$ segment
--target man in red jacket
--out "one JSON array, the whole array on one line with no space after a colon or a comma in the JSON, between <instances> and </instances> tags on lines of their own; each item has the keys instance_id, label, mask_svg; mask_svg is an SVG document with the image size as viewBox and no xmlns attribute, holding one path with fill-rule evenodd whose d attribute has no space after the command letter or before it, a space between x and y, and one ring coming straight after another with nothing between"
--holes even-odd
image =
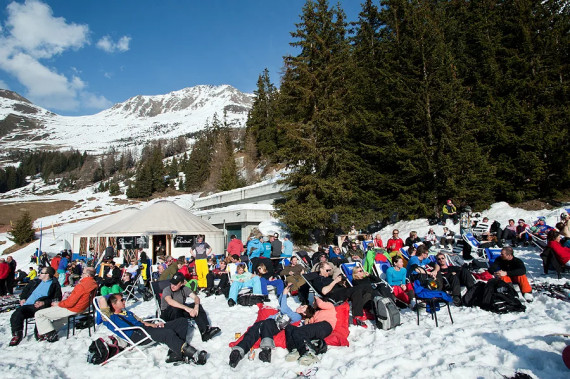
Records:
<instances>
[{"instance_id":1,"label":"man in red jacket","mask_svg":"<svg viewBox=\"0 0 570 379\"><path fill-rule=\"evenodd\" d=\"M36 325L39 335L49 342L56 342L59 338L57 332L54 328L53 322L84 311L89 307L90 295L98 286L94 278L95 274L95 269L91 267L87 267L84 271L78 285L76 285L70 295L65 299L57 303L53 302L51 307L37 311L35 315Z\"/></svg>"}]
</instances>

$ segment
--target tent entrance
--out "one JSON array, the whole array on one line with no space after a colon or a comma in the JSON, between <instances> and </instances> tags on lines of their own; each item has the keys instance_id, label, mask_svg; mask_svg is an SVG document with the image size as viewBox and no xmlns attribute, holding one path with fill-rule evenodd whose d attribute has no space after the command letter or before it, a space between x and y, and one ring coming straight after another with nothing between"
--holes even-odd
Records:
<instances>
[{"instance_id":1,"label":"tent entrance","mask_svg":"<svg viewBox=\"0 0 570 379\"><path fill-rule=\"evenodd\" d=\"M157 257L162 256L171 255L170 246L169 241L170 243L170 235L152 235L153 249L153 262L157 262Z\"/></svg>"}]
</instances>

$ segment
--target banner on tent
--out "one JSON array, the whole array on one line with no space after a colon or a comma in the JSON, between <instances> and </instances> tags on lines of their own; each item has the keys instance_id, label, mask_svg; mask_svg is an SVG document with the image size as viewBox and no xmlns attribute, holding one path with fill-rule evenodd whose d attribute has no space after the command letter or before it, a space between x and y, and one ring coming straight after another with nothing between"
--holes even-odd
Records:
<instances>
[{"instance_id":1,"label":"banner on tent","mask_svg":"<svg viewBox=\"0 0 570 379\"><path fill-rule=\"evenodd\" d=\"M139 248L149 248L148 236L126 236L124 237L117 237L116 241L118 250L127 250Z\"/></svg>"},{"instance_id":2,"label":"banner on tent","mask_svg":"<svg viewBox=\"0 0 570 379\"><path fill-rule=\"evenodd\" d=\"M174 247L177 248L190 248L194 243L196 236L197 235L176 235L173 240L174 242Z\"/></svg>"}]
</instances>

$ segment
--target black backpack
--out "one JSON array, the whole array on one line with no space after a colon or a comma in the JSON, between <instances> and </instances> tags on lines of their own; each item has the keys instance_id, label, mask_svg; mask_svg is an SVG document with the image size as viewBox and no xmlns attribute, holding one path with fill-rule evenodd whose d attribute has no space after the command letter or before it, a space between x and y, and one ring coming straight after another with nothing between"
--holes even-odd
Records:
<instances>
[{"instance_id":1,"label":"black backpack","mask_svg":"<svg viewBox=\"0 0 570 379\"><path fill-rule=\"evenodd\" d=\"M518 295L512 284L504 282L503 280L496 278L488 281L485 287L482 297L480 307L485 310L500 314L514 312L523 312L527 309L522 303L518 297Z\"/></svg>"},{"instance_id":2,"label":"black backpack","mask_svg":"<svg viewBox=\"0 0 570 379\"><path fill-rule=\"evenodd\" d=\"M87 357L87 362L94 364L101 364L107 361L108 359L117 354L121 351L118 340L115 336L108 336L99 338L92 342L92 343L89 347Z\"/></svg>"},{"instance_id":3,"label":"black backpack","mask_svg":"<svg viewBox=\"0 0 570 379\"><path fill-rule=\"evenodd\" d=\"M240 295L238 296L237 301L238 304L244 306L252 306L264 302L264 296L262 295L257 295L250 293L245 293L247 294Z\"/></svg>"},{"instance_id":4,"label":"black backpack","mask_svg":"<svg viewBox=\"0 0 570 379\"><path fill-rule=\"evenodd\" d=\"M462 298L463 305L469 307L480 306L482 302L483 296L487 282L477 282L473 287L468 290Z\"/></svg>"}]
</instances>

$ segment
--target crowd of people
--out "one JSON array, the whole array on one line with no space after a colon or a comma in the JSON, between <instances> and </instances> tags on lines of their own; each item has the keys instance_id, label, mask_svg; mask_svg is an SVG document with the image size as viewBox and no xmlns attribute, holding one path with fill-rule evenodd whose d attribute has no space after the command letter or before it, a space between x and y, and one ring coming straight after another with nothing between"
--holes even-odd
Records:
<instances>
[{"instance_id":1,"label":"crowd of people","mask_svg":"<svg viewBox=\"0 0 570 379\"><path fill-rule=\"evenodd\" d=\"M229 365L235 368L257 341L261 339L259 359L270 363L274 336L282 330L286 333L287 360L297 360L304 365L317 361L316 354L326 351L325 339L335 329L336 321L335 305L349 300L353 324L367 328L367 311L374 311L374 297L390 295L401 308L408 307L412 309L419 307L413 284L420 277L427 278L432 289L449 293L455 306L463 306L462 293L474 287L477 280L470 266L454 259L450 249L458 240L446 226L439 236L432 227L422 239L414 230L404 239L396 228L385 244L379 233L369 235L347 234L339 245L322 246L311 256L303 251L293 252L293 244L288 234L281 240L277 233L265 236L258 234L251 235L245 243L233 234L224 254L216 255L203 236L198 236L187 256L174 257L164 254L153 265L143 249L139 250L135 258L119 264L113 259L105 260L99 273L81 261L70 261L70 252L64 251L50 259L46 253L39 253L34 257L37 268L30 267L29 273L17 273L15 260L0 258L0 295L12 293L15 282L25 285L20 295L20 306L11 314L12 339L9 346L17 346L22 340L25 319L35 318L34 335L38 341L54 342L58 340L58 323L70 316L84 311L96 293L101 310L114 324L107 324L112 331L115 326L140 326L154 341L166 344L169 348L167 362L186 361L205 365L208 352L192 347L188 331L190 319L195 323L204 342L220 334L220 328L211 325L199 296L224 295L229 307L237 306L241 290L247 288L264 301L269 301L270 288L274 290L280 306L276 314L251 326L230 353ZM556 228L546 227L543 218L530 227L524 220L510 220L506 228L485 231L481 234L482 242L501 246L501 254L486 270L490 276L518 285L527 303L534 300L523 261L514 256L513 246L530 241L533 235L545 238L562 265L570 266L570 240L567 215L563 214ZM140 292L147 291L152 281L168 281L161 294L158 312L164 323L145 322L126 308L126 290L137 278ZM450 200L444 208L444 216L458 223L464 221ZM349 262L358 263L351 273L350 283L340 266ZM297 296L299 306L293 311L286 302L289 296ZM132 330L128 336L135 342L143 340L145 335ZM379 262L386 268L383 272L375 271ZM388 295L379 289L381 285L389 288ZM72 289L68 292L61 292L67 286ZM469 230L469 226L462 225L462 230ZM315 296L311 299L311 289Z\"/></svg>"}]
</instances>

